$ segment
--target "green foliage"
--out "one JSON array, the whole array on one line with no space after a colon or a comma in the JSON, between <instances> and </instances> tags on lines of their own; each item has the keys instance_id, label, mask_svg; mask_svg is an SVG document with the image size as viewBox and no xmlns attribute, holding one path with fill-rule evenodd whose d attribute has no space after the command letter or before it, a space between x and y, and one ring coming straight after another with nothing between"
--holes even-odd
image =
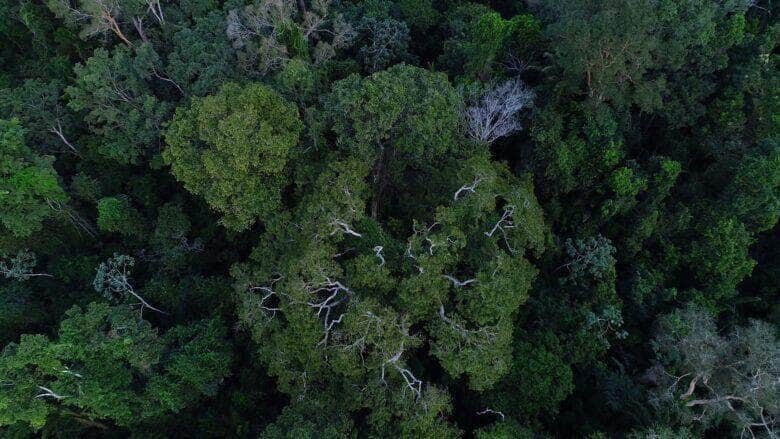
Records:
<instances>
[{"instance_id":1,"label":"green foliage","mask_svg":"<svg viewBox=\"0 0 780 439\"><path fill-rule=\"evenodd\" d=\"M567 239L566 244L566 250L570 260L565 266L571 271L573 277L581 277L588 274L594 278L601 279L610 276L614 276L615 259L612 255L615 251L609 240L602 236L598 236L574 241Z\"/></svg>"},{"instance_id":2,"label":"green foliage","mask_svg":"<svg viewBox=\"0 0 780 439\"><path fill-rule=\"evenodd\" d=\"M49 416L61 411L71 416L111 420L120 425L128 425L141 419L180 409L187 403L214 392L217 385L227 372L230 356L222 345L226 329L217 321L204 321L185 327L176 327L160 338L154 329L127 307L112 307L102 304L91 304L85 312L76 307L68 311L60 327L58 339L52 341L41 335L24 335L19 342L8 345L0 357L0 368L7 383L0 392L0 425L11 425L17 422L25 422L36 428L41 428ZM166 346L180 346L174 353L166 354ZM134 381L144 384L135 388L128 387ZM69 407L83 414L67 411Z\"/></svg>"},{"instance_id":3,"label":"green foliage","mask_svg":"<svg viewBox=\"0 0 780 439\"><path fill-rule=\"evenodd\" d=\"M0 437L529 438L777 437L780 426L777 324L780 319L780 193L778 37L780 6L767 0L564 0L560 1L304 0L0 0Z\"/></svg>"},{"instance_id":4,"label":"green foliage","mask_svg":"<svg viewBox=\"0 0 780 439\"><path fill-rule=\"evenodd\" d=\"M177 31L173 36L173 49L168 56L167 72L173 80L187 92L196 96L202 96L217 92L220 86L226 82L234 79L236 66L231 62L233 54L227 40L223 38L224 32L224 17L215 10L206 16L196 19L195 24Z\"/></svg>"},{"instance_id":5,"label":"green foliage","mask_svg":"<svg viewBox=\"0 0 780 439\"><path fill-rule=\"evenodd\" d=\"M122 46L116 48L113 52L100 48L87 60L74 66L76 78L74 85L67 87L65 91L68 101L68 105L72 110L85 113L84 120L92 131L99 137L94 141L89 142L89 147L99 155L122 164L136 164L144 157L158 152L161 122L167 117L171 107L169 103L160 100L151 94L147 80L154 73L154 67L140 49L151 50L150 46L142 46L136 54L129 48Z\"/></svg>"},{"instance_id":6,"label":"green foliage","mask_svg":"<svg viewBox=\"0 0 780 439\"><path fill-rule=\"evenodd\" d=\"M331 115L332 129L337 136L337 146L362 159L371 162L378 160L385 150L393 151L407 160L406 165L421 166L424 159L431 160L439 157L458 147L455 138L458 122L458 96L443 74L432 73L417 67L398 65L365 78L352 76L335 84L327 103L328 111Z\"/></svg>"},{"instance_id":7,"label":"green foliage","mask_svg":"<svg viewBox=\"0 0 780 439\"><path fill-rule=\"evenodd\" d=\"M656 338L652 342L661 365L658 371L660 386L653 401L658 407L667 409L670 416L678 418L685 426L700 423L705 428L723 423L738 432L748 434L773 428L771 419L780 409L778 403L777 364L780 353L780 343L777 338L776 328L764 322L752 320L747 326L735 328L727 337L719 335L712 315L704 308L691 304L659 319Z\"/></svg>"},{"instance_id":8,"label":"green foliage","mask_svg":"<svg viewBox=\"0 0 780 439\"><path fill-rule=\"evenodd\" d=\"M68 198L60 185L58 176L52 165L55 157L37 155L24 143L24 132L17 119L0 120L0 189L0 223L5 232L17 238L26 238L41 230L46 219L52 216L54 212L49 206L49 202L65 202Z\"/></svg>"},{"instance_id":9,"label":"green foliage","mask_svg":"<svg viewBox=\"0 0 780 439\"><path fill-rule=\"evenodd\" d=\"M747 253L752 240L744 225L736 220L731 219L721 221L705 230L702 239L694 243L691 250L691 266L698 280L703 286L705 294L696 298L701 304L705 304L716 310L719 304L724 304L723 299L733 297L736 286L740 281L751 273L757 263Z\"/></svg>"},{"instance_id":10,"label":"green foliage","mask_svg":"<svg viewBox=\"0 0 780 439\"><path fill-rule=\"evenodd\" d=\"M464 76L471 79L486 80L494 70L498 63L511 57L524 55L523 50L538 38L541 26L540 22L530 15L518 15L507 20L497 13L482 5L474 3L467 3L452 12L449 21L451 36L443 45L444 51L439 60L456 76Z\"/></svg>"},{"instance_id":11,"label":"green foliage","mask_svg":"<svg viewBox=\"0 0 780 439\"><path fill-rule=\"evenodd\" d=\"M524 342L514 346L511 371L508 376L499 382L495 393L486 396L489 406L519 420L541 413L554 413L559 403L567 397L574 390L573 375L571 368L561 355L561 349L554 335L548 333L535 336L542 345L534 345Z\"/></svg>"},{"instance_id":12,"label":"green foliage","mask_svg":"<svg viewBox=\"0 0 780 439\"><path fill-rule=\"evenodd\" d=\"M108 197L100 199L97 204L97 209L98 213L97 222L98 227L101 231L125 234L132 234L140 232L142 220L140 214L130 203L129 199L125 196L120 195L115 197Z\"/></svg>"},{"instance_id":13,"label":"green foliage","mask_svg":"<svg viewBox=\"0 0 780 439\"><path fill-rule=\"evenodd\" d=\"M168 146L164 152L164 160L171 165L173 174L193 193L204 197L210 206L224 215L221 221L227 227L234 230L246 229L257 220L266 220L281 207L281 190L287 185L287 161L296 154L295 149L302 126L297 109L272 90L261 84L251 84L244 87L232 83L223 86L217 94L203 98L195 98L189 107L179 107L165 135Z\"/></svg>"}]
</instances>

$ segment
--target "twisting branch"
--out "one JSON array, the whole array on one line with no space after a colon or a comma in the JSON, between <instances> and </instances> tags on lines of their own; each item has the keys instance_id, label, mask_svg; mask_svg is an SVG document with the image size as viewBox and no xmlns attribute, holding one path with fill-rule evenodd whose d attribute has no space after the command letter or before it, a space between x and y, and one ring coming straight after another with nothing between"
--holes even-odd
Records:
<instances>
[{"instance_id":1,"label":"twisting branch","mask_svg":"<svg viewBox=\"0 0 780 439\"><path fill-rule=\"evenodd\" d=\"M403 368L398 364L404 352L404 344L402 340L400 350L394 355L383 362L381 369L381 381L386 384L385 377L386 365L391 365L399 374L403 378L407 388L413 392L418 399L421 395L423 382L417 378L408 368Z\"/></svg>"},{"instance_id":2,"label":"twisting branch","mask_svg":"<svg viewBox=\"0 0 780 439\"><path fill-rule=\"evenodd\" d=\"M45 199L48 205L54 212L65 214L71 223L85 232L92 238L96 238L97 232L92 224L90 223L71 207L59 201L51 199Z\"/></svg>"},{"instance_id":3,"label":"twisting branch","mask_svg":"<svg viewBox=\"0 0 780 439\"><path fill-rule=\"evenodd\" d=\"M161 314L168 315L170 314L157 308L148 303L145 299L135 292L130 280L130 269L134 264L134 259L130 256L114 254L114 256L110 258L105 262L100 264L93 282L93 287L98 293L102 293L109 299L113 300L118 296L125 301L130 295L140 302L142 314L144 308L148 308Z\"/></svg>"},{"instance_id":4,"label":"twisting branch","mask_svg":"<svg viewBox=\"0 0 780 439\"><path fill-rule=\"evenodd\" d=\"M505 233L505 228L513 228L515 227L512 221L512 216L515 209L515 205L510 205L505 207L504 211L501 217L491 230L484 233L488 237L492 237L495 232L499 230Z\"/></svg>"},{"instance_id":5,"label":"twisting branch","mask_svg":"<svg viewBox=\"0 0 780 439\"><path fill-rule=\"evenodd\" d=\"M56 399L57 400L61 400L70 396L66 395L60 395L48 388L43 386L37 386L39 390L43 391L42 392L34 397L35 398L47 398L47 397Z\"/></svg>"},{"instance_id":6,"label":"twisting branch","mask_svg":"<svg viewBox=\"0 0 780 439\"><path fill-rule=\"evenodd\" d=\"M339 231L356 237L362 238L362 234L355 231L346 223L342 221L338 220L334 220L331 224L337 227L339 229L332 231L331 236L339 232Z\"/></svg>"},{"instance_id":7,"label":"twisting branch","mask_svg":"<svg viewBox=\"0 0 780 439\"><path fill-rule=\"evenodd\" d=\"M404 254L405 256L411 259L416 259L416 258L412 252L412 243L410 239L407 244L407 246L406 250Z\"/></svg>"},{"instance_id":8,"label":"twisting branch","mask_svg":"<svg viewBox=\"0 0 780 439\"><path fill-rule=\"evenodd\" d=\"M136 16L132 18L132 22L137 32L144 43L148 43L149 41L147 37L143 28L143 18L141 17Z\"/></svg>"},{"instance_id":9,"label":"twisting branch","mask_svg":"<svg viewBox=\"0 0 780 439\"><path fill-rule=\"evenodd\" d=\"M444 306L440 304L439 313L440 318L456 333L460 336L466 345L476 345L480 340L484 340L490 343L496 339L497 335L495 327L482 327L475 330L469 329L447 316L446 317Z\"/></svg>"},{"instance_id":10,"label":"twisting branch","mask_svg":"<svg viewBox=\"0 0 780 439\"><path fill-rule=\"evenodd\" d=\"M449 275L443 275L443 278L449 280L453 283L455 287L462 287L477 282L477 279L471 278L473 279L468 279L464 281L461 281L454 277Z\"/></svg>"},{"instance_id":11,"label":"twisting branch","mask_svg":"<svg viewBox=\"0 0 780 439\"><path fill-rule=\"evenodd\" d=\"M53 277L52 275L44 273L36 273L32 271L36 264L36 259L35 254L27 250L20 250L16 256L9 259L8 261L0 260L0 272L5 278L23 281L27 280L32 277Z\"/></svg>"},{"instance_id":12,"label":"twisting branch","mask_svg":"<svg viewBox=\"0 0 780 439\"><path fill-rule=\"evenodd\" d=\"M501 411L497 411L490 408L486 408L481 411L477 412L477 415L481 415L492 414L496 415L500 417L502 421L505 421L505 416Z\"/></svg>"},{"instance_id":13,"label":"twisting branch","mask_svg":"<svg viewBox=\"0 0 780 439\"><path fill-rule=\"evenodd\" d=\"M515 253L515 250L511 246L508 238L507 229L516 228L512 218L516 208L514 205L506 205L501 217L490 231L484 233L488 237L492 237L496 231L500 231L502 234L505 242L510 253Z\"/></svg>"},{"instance_id":14,"label":"twisting branch","mask_svg":"<svg viewBox=\"0 0 780 439\"><path fill-rule=\"evenodd\" d=\"M81 373L73 372L69 367L65 366L63 370L60 371L63 373L65 373L73 376L77 378L83 378L83 375L79 374Z\"/></svg>"},{"instance_id":15,"label":"twisting branch","mask_svg":"<svg viewBox=\"0 0 780 439\"><path fill-rule=\"evenodd\" d=\"M278 297L277 292L268 287L250 287L249 291L255 292L256 291L260 291L264 293L263 297L259 299L258 307L266 314L267 320L271 320L275 317L277 312L281 311L281 308L274 306L270 306L266 304L271 298L275 296Z\"/></svg>"},{"instance_id":16,"label":"twisting branch","mask_svg":"<svg viewBox=\"0 0 780 439\"><path fill-rule=\"evenodd\" d=\"M327 345L330 333L334 326L342 321L344 314L341 314L334 319L331 315L334 309L351 298L352 294L351 290L339 282L326 277L324 283L314 286L307 287L308 292L313 298L307 302L307 306L317 310L317 317L323 317L324 333L324 338L316 345L321 346Z\"/></svg>"},{"instance_id":17,"label":"twisting branch","mask_svg":"<svg viewBox=\"0 0 780 439\"><path fill-rule=\"evenodd\" d=\"M148 5L148 9L161 25L165 21L162 8L159 0L147 0Z\"/></svg>"},{"instance_id":18,"label":"twisting branch","mask_svg":"<svg viewBox=\"0 0 780 439\"><path fill-rule=\"evenodd\" d=\"M158 73L158 72L154 66L152 66L152 71L153 75L159 79L167 82L171 84L178 90L180 94L185 95L187 95L186 94L182 88L181 88L177 82L170 78L162 75Z\"/></svg>"},{"instance_id":19,"label":"twisting branch","mask_svg":"<svg viewBox=\"0 0 780 439\"><path fill-rule=\"evenodd\" d=\"M453 199L457 201L463 192L467 192L476 193L476 187L483 179L476 177L470 185L469 184L465 184L455 192Z\"/></svg>"},{"instance_id":20,"label":"twisting branch","mask_svg":"<svg viewBox=\"0 0 780 439\"><path fill-rule=\"evenodd\" d=\"M56 121L56 126L52 125L50 128L50 132L54 133L73 153L79 157L82 157L80 153L74 145L65 137L62 126L61 122L58 118Z\"/></svg>"},{"instance_id":21,"label":"twisting branch","mask_svg":"<svg viewBox=\"0 0 780 439\"><path fill-rule=\"evenodd\" d=\"M382 254L383 246L375 246L373 249L375 253L375 256L380 259L380 263L379 265L380 267L384 266L386 261Z\"/></svg>"}]
</instances>

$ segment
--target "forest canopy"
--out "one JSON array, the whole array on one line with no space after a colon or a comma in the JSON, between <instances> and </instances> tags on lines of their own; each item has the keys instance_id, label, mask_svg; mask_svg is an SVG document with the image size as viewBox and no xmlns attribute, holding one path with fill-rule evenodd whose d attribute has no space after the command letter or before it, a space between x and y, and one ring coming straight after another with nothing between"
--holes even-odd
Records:
<instances>
[{"instance_id":1,"label":"forest canopy","mask_svg":"<svg viewBox=\"0 0 780 439\"><path fill-rule=\"evenodd\" d=\"M0 436L12 438L213 438L632 438L780 438L780 77L777 72L780 4L763 0L0 0Z\"/></svg>"}]
</instances>

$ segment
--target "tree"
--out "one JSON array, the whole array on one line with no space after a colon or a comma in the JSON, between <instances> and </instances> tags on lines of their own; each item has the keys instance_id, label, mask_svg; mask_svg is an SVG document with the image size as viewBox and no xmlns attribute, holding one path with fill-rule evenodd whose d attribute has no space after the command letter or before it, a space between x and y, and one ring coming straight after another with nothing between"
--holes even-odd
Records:
<instances>
[{"instance_id":1,"label":"tree","mask_svg":"<svg viewBox=\"0 0 780 439\"><path fill-rule=\"evenodd\" d=\"M485 81L489 80L492 73L496 72L498 64L502 61L509 63L511 57L522 57L526 45L538 39L541 23L531 15L518 15L508 19L502 18L500 14L483 5L475 3L466 3L449 13L449 38L443 43L443 52L439 60L454 76Z\"/></svg>"},{"instance_id":2,"label":"tree","mask_svg":"<svg viewBox=\"0 0 780 439\"><path fill-rule=\"evenodd\" d=\"M104 294L105 298L111 301L125 302L129 299L133 298L139 302L141 316L145 307L161 314L167 315L168 313L157 308L148 303L143 297L136 293L131 282L131 269L135 263L135 259L129 256L115 254L105 262L99 265L93 282L93 286L96 292Z\"/></svg>"},{"instance_id":3,"label":"tree","mask_svg":"<svg viewBox=\"0 0 780 439\"><path fill-rule=\"evenodd\" d=\"M708 227L703 231L701 239L693 243L691 247L690 262L693 272L703 288L704 295L697 295L696 300L700 303L710 307L714 310L725 305L723 299L734 296L737 284L751 273L756 264L747 252L753 240L742 223L733 219L724 219Z\"/></svg>"},{"instance_id":4,"label":"tree","mask_svg":"<svg viewBox=\"0 0 780 439\"><path fill-rule=\"evenodd\" d=\"M58 176L52 165L54 158L50 156L38 156L24 143L24 131L17 119L0 120L0 143L3 147L0 153L0 225L15 238L27 238L41 230L44 221L55 213L49 205L53 202L64 203L68 198L60 185Z\"/></svg>"},{"instance_id":5,"label":"tree","mask_svg":"<svg viewBox=\"0 0 780 439\"><path fill-rule=\"evenodd\" d=\"M524 108L531 106L535 94L518 79L511 79L485 92L477 98L473 105L466 109L465 114L469 136L475 141L489 144L500 138L508 135L521 129L521 125L517 114Z\"/></svg>"},{"instance_id":6,"label":"tree","mask_svg":"<svg viewBox=\"0 0 780 439\"><path fill-rule=\"evenodd\" d=\"M174 81L181 86L184 91L195 96L203 96L217 92L220 86L227 82L237 79L237 67L233 61L235 54L229 43L224 39L225 25L225 16L213 11L206 16L196 19L194 25L178 30L172 37L173 47L168 57L166 70Z\"/></svg>"},{"instance_id":7,"label":"tree","mask_svg":"<svg viewBox=\"0 0 780 439\"><path fill-rule=\"evenodd\" d=\"M105 37L108 33L112 33L129 47L134 45L127 37L123 28L126 24L140 20L139 16L145 14L144 7L160 21L164 20L162 9L159 0L77 0L75 8L69 0L47 0L47 5L56 16L65 20L71 25L81 28L79 35L84 39L101 34ZM144 33L140 30L142 38L144 38Z\"/></svg>"},{"instance_id":8,"label":"tree","mask_svg":"<svg viewBox=\"0 0 780 439\"><path fill-rule=\"evenodd\" d=\"M57 413L88 424L110 419L120 425L129 425L141 419L157 416L167 412L176 412L204 396L214 395L219 383L228 372L230 353L224 344L225 328L218 320L200 321L187 326L176 326L160 337L149 323L141 319L127 307L110 307L105 304L92 303L85 311L77 307L70 309L61 324L58 338L52 341L43 335L23 335L18 343L9 343L0 356L0 368L5 382L0 391L0 425L7 426L19 422L27 423L37 430Z\"/></svg>"},{"instance_id":9,"label":"tree","mask_svg":"<svg viewBox=\"0 0 780 439\"><path fill-rule=\"evenodd\" d=\"M240 61L248 71L253 72L258 70L261 75L277 69L291 59L297 57L308 59L314 64L320 64L333 58L338 49L349 47L356 33L350 24L346 22L331 4L330 0L314 0L311 8L307 8L303 0L297 4L297 14L292 2L281 0L264 0L240 9L230 10L227 17L226 33L234 48L240 52Z\"/></svg>"},{"instance_id":10,"label":"tree","mask_svg":"<svg viewBox=\"0 0 780 439\"><path fill-rule=\"evenodd\" d=\"M359 48L359 52L366 70L370 72L376 72L382 70L395 61L404 59L407 55L409 40L409 30L405 23L390 18L380 19L365 16L360 22L357 28L365 37L367 44Z\"/></svg>"},{"instance_id":11,"label":"tree","mask_svg":"<svg viewBox=\"0 0 780 439\"><path fill-rule=\"evenodd\" d=\"M33 272L37 262L35 254L27 250L23 250L18 252L16 256L12 257L7 260L0 260L0 273L6 278L20 281L24 281L34 277L51 277L51 275L44 273L39 273Z\"/></svg>"},{"instance_id":12,"label":"tree","mask_svg":"<svg viewBox=\"0 0 780 439\"><path fill-rule=\"evenodd\" d=\"M299 134L302 128L297 109L278 94L266 86L254 83L243 87L231 82L223 86L217 94L203 98L195 98L189 106L178 109L165 134L167 146L163 156L175 176L192 193L203 196L211 207L223 214L221 221L228 229L241 230L248 228L257 220L265 221L282 206L281 191L287 185L288 159L295 157Z\"/></svg>"},{"instance_id":13,"label":"tree","mask_svg":"<svg viewBox=\"0 0 780 439\"><path fill-rule=\"evenodd\" d=\"M149 45L144 45L136 52L125 46L117 47L112 53L100 47L82 64L75 64L76 82L65 89L69 107L77 112L84 112L84 120L96 137L89 142L89 147L103 157L125 165L138 163L143 158L154 155L159 149L161 124L168 116L171 107L169 103L161 101L151 94L147 80L154 76L154 65L149 63Z\"/></svg>"},{"instance_id":14,"label":"tree","mask_svg":"<svg viewBox=\"0 0 780 439\"><path fill-rule=\"evenodd\" d=\"M99 200L97 204L98 215L97 222L97 226L101 231L121 233L121 234L130 235L142 232L143 228L143 221L140 214L131 204L127 196L121 195L114 197L105 197Z\"/></svg>"},{"instance_id":15,"label":"tree","mask_svg":"<svg viewBox=\"0 0 780 439\"><path fill-rule=\"evenodd\" d=\"M520 420L540 414L551 414L557 412L559 404L574 391L573 372L570 365L563 359L561 347L553 333L546 334L523 334L535 343L523 342L516 346L512 355L512 366L509 373L497 384L495 390L485 395L485 405L509 418Z\"/></svg>"},{"instance_id":16,"label":"tree","mask_svg":"<svg viewBox=\"0 0 780 439\"><path fill-rule=\"evenodd\" d=\"M20 86L13 89L7 89L0 98L0 113L9 117L16 117L29 130L26 134L33 145L40 149L54 152L64 150L79 156L79 149L72 141L75 122L73 115L67 110L62 99L64 86L61 80L53 80L49 82L38 80L27 80Z\"/></svg>"},{"instance_id":17,"label":"tree","mask_svg":"<svg viewBox=\"0 0 780 439\"><path fill-rule=\"evenodd\" d=\"M654 373L659 383L653 402L657 407L668 409L671 415L679 417L684 424L699 425L701 429L716 426L722 422L734 428L735 434L762 435L770 438L777 436L780 386L780 346L773 326L753 319L748 326L736 328L725 337L718 334L714 319L705 308L691 304L659 319L653 346L660 364Z\"/></svg>"},{"instance_id":18,"label":"tree","mask_svg":"<svg viewBox=\"0 0 780 439\"><path fill-rule=\"evenodd\" d=\"M459 132L459 97L444 75L405 65L396 65L385 71L376 73L366 78L351 76L336 83L325 103L327 124L336 137L336 146L341 155L352 155L372 165L371 177L374 187L371 215L376 219L384 202L394 199L388 189L394 186L396 193L414 192L416 184L432 184L427 177L435 167L432 162L465 155L464 149L457 140Z\"/></svg>"},{"instance_id":19,"label":"tree","mask_svg":"<svg viewBox=\"0 0 780 439\"><path fill-rule=\"evenodd\" d=\"M564 82L561 86L574 93L583 90L589 98L599 101L608 101L620 112L635 104L646 112L660 111L670 96L673 107L680 105L686 95L698 87L678 79L676 75L688 76L687 68L695 74L706 74L723 67L725 51L739 42L744 29L734 28L752 2L730 2L716 3L694 0L673 4L628 0L619 0L595 3L578 0L557 3L551 12L558 19L547 31L554 38L553 51L554 64L560 69ZM676 94L667 88L675 84L684 85L691 91Z\"/></svg>"}]
</instances>

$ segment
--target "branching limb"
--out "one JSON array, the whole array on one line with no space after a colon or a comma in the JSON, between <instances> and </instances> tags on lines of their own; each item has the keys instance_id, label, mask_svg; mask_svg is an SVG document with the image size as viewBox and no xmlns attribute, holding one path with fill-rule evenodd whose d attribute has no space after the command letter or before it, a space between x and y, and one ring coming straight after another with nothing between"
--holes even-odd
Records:
<instances>
[{"instance_id":1,"label":"branching limb","mask_svg":"<svg viewBox=\"0 0 780 439\"><path fill-rule=\"evenodd\" d=\"M476 193L476 186L483 180L480 178L475 178L471 184L465 184L455 192L453 199L456 201L458 200L462 193L467 192Z\"/></svg>"},{"instance_id":2,"label":"branching limb","mask_svg":"<svg viewBox=\"0 0 780 439\"><path fill-rule=\"evenodd\" d=\"M383 246L375 246L373 249L377 258L379 258L380 262L379 266L381 267L385 265L385 259L382 254Z\"/></svg>"},{"instance_id":3,"label":"branching limb","mask_svg":"<svg viewBox=\"0 0 780 439\"><path fill-rule=\"evenodd\" d=\"M339 231L356 237L362 238L362 234L355 231L346 223L342 221L338 220L334 220L331 224L339 228L330 234L333 235L339 232Z\"/></svg>"},{"instance_id":4,"label":"branching limb","mask_svg":"<svg viewBox=\"0 0 780 439\"><path fill-rule=\"evenodd\" d=\"M308 306L316 310L318 317L323 317L324 335L323 339L317 345L322 346L327 345L330 333L334 326L342 321L344 315L342 314L337 318L332 318L331 314L335 308L349 300L352 295L352 291L338 281L334 281L326 277L325 282L319 285L308 287L309 292L313 299L306 302Z\"/></svg>"},{"instance_id":5,"label":"branching limb","mask_svg":"<svg viewBox=\"0 0 780 439\"><path fill-rule=\"evenodd\" d=\"M388 364L396 370L403 379L406 385L405 387L413 392L418 399L420 397L422 390L422 381L417 378L408 368L403 368L398 364L404 352L404 345L402 341L400 351L394 355L383 363L381 369L381 381L385 384L385 369Z\"/></svg>"},{"instance_id":6,"label":"branching limb","mask_svg":"<svg viewBox=\"0 0 780 439\"><path fill-rule=\"evenodd\" d=\"M514 248L510 245L507 229L511 229L516 227L513 221L513 215L517 206L511 205L506 205L501 217L490 231L484 233L488 237L492 237L498 230L502 233L506 246L510 253L515 253Z\"/></svg>"}]
</instances>

